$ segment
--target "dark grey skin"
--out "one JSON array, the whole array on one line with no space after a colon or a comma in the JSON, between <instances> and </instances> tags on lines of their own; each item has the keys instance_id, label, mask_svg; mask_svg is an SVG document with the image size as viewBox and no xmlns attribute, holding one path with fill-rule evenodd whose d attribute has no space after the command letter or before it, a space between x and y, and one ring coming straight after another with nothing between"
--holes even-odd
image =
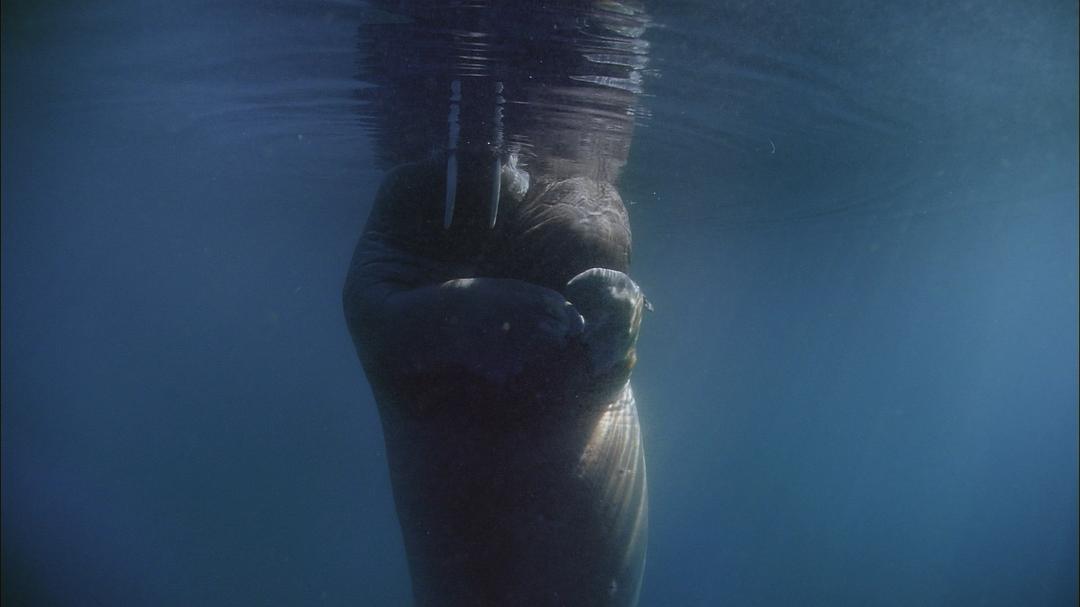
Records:
<instances>
[{"instance_id":1,"label":"dark grey skin","mask_svg":"<svg viewBox=\"0 0 1080 607\"><path fill-rule=\"evenodd\" d=\"M406 548L416 603L423 606L508 605L628 606L636 604L644 565L647 522L645 465L635 403L629 382L645 298L628 276L630 234L626 211L614 186L581 178L552 182L535 181L525 194L511 195L504 186L496 227L490 227L484 204L470 204L490 188L462 180L457 192L458 208L450 228L444 228L445 161L435 160L396 168L384 181L354 256L344 289L346 319L378 405L384 431L394 496Z\"/></svg>"}]
</instances>

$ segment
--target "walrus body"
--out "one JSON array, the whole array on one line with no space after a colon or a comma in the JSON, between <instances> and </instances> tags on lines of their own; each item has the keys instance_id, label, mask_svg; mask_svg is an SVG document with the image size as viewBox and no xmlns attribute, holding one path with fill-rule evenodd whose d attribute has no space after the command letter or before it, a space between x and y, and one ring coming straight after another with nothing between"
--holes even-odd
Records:
<instances>
[{"instance_id":1,"label":"walrus body","mask_svg":"<svg viewBox=\"0 0 1080 607\"><path fill-rule=\"evenodd\" d=\"M385 436L393 490L418 605L635 605L644 564L647 517L645 468L637 413L629 379L644 299L628 276L630 233L625 209L613 186L582 178L534 183L522 197L505 196L494 229L481 206L468 204L485 188L465 181L458 187L459 211L450 227L444 227L444 162L434 161L398 167L385 180L352 261L344 291L345 315L379 408Z\"/></svg>"}]
</instances>

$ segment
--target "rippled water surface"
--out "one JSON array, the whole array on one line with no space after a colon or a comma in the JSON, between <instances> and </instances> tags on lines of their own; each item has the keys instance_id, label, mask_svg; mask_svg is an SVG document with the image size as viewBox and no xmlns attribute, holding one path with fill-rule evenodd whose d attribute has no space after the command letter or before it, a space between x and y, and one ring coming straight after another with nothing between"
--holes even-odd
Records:
<instances>
[{"instance_id":1,"label":"rippled water surface","mask_svg":"<svg viewBox=\"0 0 1080 607\"><path fill-rule=\"evenodd\" d=\"M340 290L349 257L383 172L397 162L448 152L455 80L459 84L462 167L514 156L527 171L618 178L634 229L634 274L656 309L646 318L635 379L649 468L651 529L641 605L1075 605L1077 600L1077 132L1077 6L1066 2L666 2L639 6L605 2L584 16L568 3L427 5L409 2L121 2L3 4L2 315L3 594L5 603L82 605L409 604L409 581L389 488L379 420L341 317Z\"/></svg>"}]
</instances>

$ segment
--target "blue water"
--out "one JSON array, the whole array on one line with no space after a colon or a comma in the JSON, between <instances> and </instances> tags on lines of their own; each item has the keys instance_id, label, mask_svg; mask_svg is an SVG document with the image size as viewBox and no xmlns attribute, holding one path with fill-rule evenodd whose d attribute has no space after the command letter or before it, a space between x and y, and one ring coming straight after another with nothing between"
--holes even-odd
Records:
<instances>
[{"instance_id":1,"label":"blue water","mask_svg":"<svg viewBox=\"0 0 1080 607\"><path fill-rule=\"evenodd\" d=\"M986 1L973 3L662 3L652 7L642 110L620 186L635 228L633 274L656 309L645 320L635 380L649 469L651 537L641 605L1075 605L1078 597L1078 156L1077 7L1075 3ZM378 418L341 315L340 290L348 260L382 173L357 105L357 27L385 17L353 3L118 2L100 6L5 2L2 35L2 479L4 604L194 605L409 604L409 579L390 492Z\"/></svg>"}]
</instances>

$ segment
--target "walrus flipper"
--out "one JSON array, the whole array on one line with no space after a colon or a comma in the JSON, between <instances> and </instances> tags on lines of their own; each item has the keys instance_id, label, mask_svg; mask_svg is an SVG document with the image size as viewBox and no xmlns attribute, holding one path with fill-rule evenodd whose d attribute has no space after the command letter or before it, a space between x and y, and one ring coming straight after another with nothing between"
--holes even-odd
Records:
<instances>
[{"instance_id":1,"label":"walrus flipper","mask_svg":"<svg viewBox=\"0 0 1080 607\"><path fill-rule=\"evenodd\" d=\"M585 344L594 373L603 375L622 366L632 367L635 361L635 348L643 312L646 306L644 295L638 285L622 272L603 268L592 268L579 274L569 281L564 291L567 297L587 321L582 339Z\"/></svg>"},{"instance_id":2,"label":"walrus flipper","mask_svg":"<svg viewBox=\"0 0 1080 607\"><path fill-rule=\"evenodd\" d=\"M379 365L396 376L427 376L448 373L467 373L494 384L506 384L538 362L558 356L584 329L584 321L572 304L556 291L515 279L489 278L462 278L415 286L402 279L407 274L413 278L420 274L405 255L397 256L393 248L370 242L360 244L344 293L349 325L363 359Z\"/></svg>"}]
</instances>

